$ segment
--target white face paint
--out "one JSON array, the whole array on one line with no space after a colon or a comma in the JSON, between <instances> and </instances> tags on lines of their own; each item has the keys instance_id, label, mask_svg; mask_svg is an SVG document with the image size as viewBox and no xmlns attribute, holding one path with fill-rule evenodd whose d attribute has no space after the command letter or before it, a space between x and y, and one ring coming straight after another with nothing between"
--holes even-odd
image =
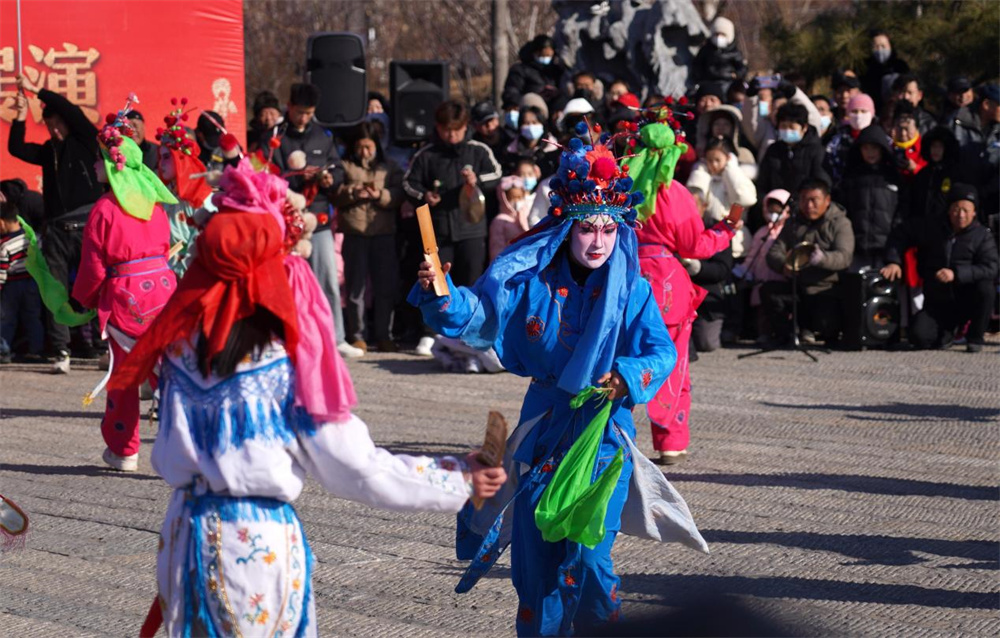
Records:
<instances>
[{"instance_id":1,"label":"white face paint","mask_svg":"<svg viewBox=\"0 0 1000 638\"><path fill-rule=\"evenodd\" d=\"M618 231L618 225L611 217L604 215L596 215L574 222L570 234L570 252L574 262L591 269L596 269L604 265L615 248Z\"/></svg>"}]
</instances>

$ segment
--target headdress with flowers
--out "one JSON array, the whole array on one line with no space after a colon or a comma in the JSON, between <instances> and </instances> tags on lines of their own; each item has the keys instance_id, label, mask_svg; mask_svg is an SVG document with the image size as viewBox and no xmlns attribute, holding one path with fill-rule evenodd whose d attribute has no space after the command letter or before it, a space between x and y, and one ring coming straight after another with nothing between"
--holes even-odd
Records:
<instances>
[{"instance_id":1,"label":"headdress with flowers","mask_svg":"<svg viewBox=\"0 0 1000 638\"><path fill-rule=\"evenodd\" d=\"M127 115L139 101L134 94L130 94L123 108L106 116L105 125L98 131L98 141L101 149L108 181L119 204L126 213L135 218L146 221L150 219L157 202L175 204L177 200L161 181L156 174L143 163L143 152L131 137L133 130L127 119Z\"/></svg>"},{"instance_id":2,"label":"headdress with flowers","mask_svg":"<svg viewBox=\"0 0 1000 638\"><path fill-rule=\"evenodd\" d=\"M199 152L198 145L188 134L183 122L188 121L189 113L195 110L194 108L184 110L189 100L185 97L178 98L173 97L170 104L175 107L164 118L165 127L157 128L155 138L161 145L189 156L197 156Z\"/></svg>"},{"instance_id":3,"label":"headdress with flowers","mask_svg":"<svg viewBox=\"0 0 1000 638\"><path fill-rule=\"evenodd\" d=\"M164 118L165 127L159 127L156 132L156 139L170 152L174 165L174 183L177 196L195 208L201 207L213 191L205 179L206 167L199 159L200 149L197 143L189 135L184 125L194 108L186 108L189 100L185 97L175 97L170 100L173 108Z\"/></svg>"},{"instance_id":4,"label":"headdress with flowers","mask_svg":"<svg viewBox=\"0 0 1000 638\"><path fill-rule=\"evenodd\" d=\"M549 184L551 188L549 214L558 220L575 220L594 215L607 215L617 222L632 225L649 217L656 187L662 184L669 185L677 160L686 148L677 121L668 107L657 109L635 109L640 112L639 120L622 122L620 131L614 134L602 133L598 124L595 128L600 136L596 143L586 144L582 137L591 134L587 121L576 124L576 136L562 152L559 168ZM615 155L616 142L624 140L626 152L620 157Z\"/></svg>"}]
</instances>

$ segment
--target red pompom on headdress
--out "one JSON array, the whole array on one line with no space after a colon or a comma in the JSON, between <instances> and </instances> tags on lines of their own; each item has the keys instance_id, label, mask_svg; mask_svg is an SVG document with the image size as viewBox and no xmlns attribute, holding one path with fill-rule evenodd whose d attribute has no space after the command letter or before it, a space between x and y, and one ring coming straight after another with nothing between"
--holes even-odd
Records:
<instances>
[{"instance_id":1,"label":"red pompom on headdress","mask_svg":"<svg viewBox=\"0 0 1000 638\"><path fill-rule=\"evenodd\" d=\"M98 132L98 142L107 152L108 156L118 171L124 170L126 158L119 148L126 136L130 137L135 131L128 121L127 115L140 100L132 93L128 96L125 106L116 113L109 113L105 119L105 125Z\"/></svg>"},{"instance_id":2,"label":"red pompom on headdress","mask_svg":"<svg viewBox=\"0 0 1000 638\"><path fill-rule=\"evenodd\" d=\"M186 97L179 98L173 97L170 104L177 107L164 117L166 128L158 128L155 137L157 141L168 148L185 154L189 156L196 156L198 152L197 145L194 140L189 137L185 128L182 123L188 120L188 114L196 109L193 108L185 110L188 101Z\"/></svg>"}]
</instances>

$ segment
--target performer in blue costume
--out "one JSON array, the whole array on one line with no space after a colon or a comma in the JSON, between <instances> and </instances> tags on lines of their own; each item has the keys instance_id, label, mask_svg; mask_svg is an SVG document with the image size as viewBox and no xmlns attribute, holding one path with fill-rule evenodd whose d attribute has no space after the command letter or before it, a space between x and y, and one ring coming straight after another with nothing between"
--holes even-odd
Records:
<instances>
[{"instance_id":1,"label":"performer in blue costume","mask_svg":"<svg viewBox=\"0 0 1000 638\"><path fill-rule=\"evenodd\" d=\"M618 619L620 604L610 550L619 531L661 540L674 540L708 551L682 499L636 447L631 409L652 399L675 365L676 353L649 285L640 275L635 231L636 207L644 199L611 151L616 140L604 134L598 145L585 145L578 138L565 150L555 179L549 217L505 250L472 287L456 287L448 277L450 296L437 297L430 287L435 275L432 264L424 262L408 301L420 308L427 324L442 334L483 350L493 347L507 371L532 379L523 403L519 426L507 441L507 485L479 511L467 506L458 516L457 557L473 561L455 591L466 592L490 569L508 545L512 545L512 579L520 600L516 621L517 635L567 635ZM561 460L601 407L595 400L573 409L570 404L575 395L594 385L603 385L613 404L590 480L596 482L620 450L625 454L621 473L607 503L604 538L591 548L569 539L548 543L536 523L535 511Z\"/></svg>"}]
</instances>

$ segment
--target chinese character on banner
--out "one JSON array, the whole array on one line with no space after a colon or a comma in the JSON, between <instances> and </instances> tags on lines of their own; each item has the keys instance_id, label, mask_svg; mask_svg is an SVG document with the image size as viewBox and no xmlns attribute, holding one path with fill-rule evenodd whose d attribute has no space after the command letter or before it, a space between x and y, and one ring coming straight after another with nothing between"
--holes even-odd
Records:
<instances>
[{"instance_id":1,"label":"chinese character on banner","mask_svg":"<svg viewBox=\"0 0 1000 638\"><path fill-rule=\"evenodd\" d=\"M229 80L225 78L218 78L213 82L211 87L214 99L213 111L217 113L222 117L224 121L232 114L237 113L237 106L231 98L232 92L232 86Z\"/></svg>"},{"instance_id":2,"label":"chinese character on banner","mask_svg":"<svg viewBox=\"0 0 1000 638\"><path fill-rule=\"evenodd\" d=\"M99 118L97 108L97 76L92 67L101 54L95 49L82 50L75 44L63 42L63 50L58 50L51 47L46 51L34 45L27 46L35 65L28 63L24 65L24 88L33 95L29 99L30 113L35 123L41 122L42 105L36 96L39 90L46 89L62 95L81 108L91 122L97 123ZM14 107L16 92L15 56L13 47L0 48L0 119L10 123L15 117ZM44 65L40 69L36 65Z\"/></svg>"}]
</instances>

